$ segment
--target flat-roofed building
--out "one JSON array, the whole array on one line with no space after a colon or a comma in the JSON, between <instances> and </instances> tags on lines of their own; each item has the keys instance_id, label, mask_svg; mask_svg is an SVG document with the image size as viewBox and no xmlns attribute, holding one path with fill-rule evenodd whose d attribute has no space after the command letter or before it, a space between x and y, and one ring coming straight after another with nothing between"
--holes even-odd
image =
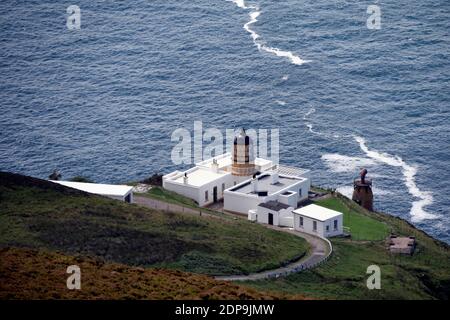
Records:
<instances>
[{"instance_id":1,"label":"flat-roofed building","mask_svg":"<svg viewBox=\"0 0 450 320\"><path fill-rule=\"evenodd\" d=\"M100 184L94 183L75 182L69 181L63 181L49 180L52 182L68 187L86 192L99 195L126 202L131 203L133 202L133 187L125 185Z\"/></svg>"},{"instance_id":2,"label":"flat-roofed building","mask_svg":"<svg viewBox=\"0 0 450 320\"><path fill-rule=\"evenodd\" d=\"M199 206L204 206L218 201L223 198L223 194L226 188L232 186L231 173L214 167L197 166L184 172L176 171L163 176L163 187L168 190L172 191L192 199L197 202Z\"/></svg>"},{"instance_id":3,"label":"flat-roofed building","mask_svg":"<svg viewBox=\"0 0 450 320\"><path fill-rule=\"evenodd\" d=\"M256 157L254 153L253 141L242 129L235 137L231 153L225 153L197 163L194 167L185 171L175 171L163 176L163 187L192 199L197 202L199 206L206 206L223 199L224 203L223 209L247 215L249 209L257 209L258 204L272 200L284 202L296 208L298 201L307 197L310 186L309 171L290 167L280 166L267 159ZM256 193L254 187L259 188Z\"/></svg>"},{"instance_id":4,"label":"flat-roofed building","mask_svg":"<svg viewBox=\"0 0 450 320\"><path fill-rule=\"evenodd\" d=\"M308 197L308 192L310 188L310 179L303 177L299 177L280 175L274 171L272 172L266 172L252 178L225 190L224 197L224 209L230 211L238 213L247 214L252 209L256 209L259 204L271 201L277 201L296 208L298 203Z\"/></svg>"},{"instance_id":5,"label":"flat-roofed building","mask_svg":"<svg viewBox=\"0 0 450 320\"><path fill-rule=\"evenodd\" d=\"M287 227L293 227L293 216L292 212L295 208L286 204L276 201L272 200L267 202L259 204L256 209L249 210L248 215L248 219L251 221L255 221L259 223L267 224L271 225Z\"/></svg>"},{"instance_id":6,"label":"flat-roofed building","mask_svg":"<svg viewBox=\"0 0 450 320\"><path fill-rule=\"evenodd\" d=\"M315 204L311 204L306 206L293 210L294 218L294 229L296 230L323 237L330 237L343 234L343 213L333 210Z\"/></svg>"}]
</instances>

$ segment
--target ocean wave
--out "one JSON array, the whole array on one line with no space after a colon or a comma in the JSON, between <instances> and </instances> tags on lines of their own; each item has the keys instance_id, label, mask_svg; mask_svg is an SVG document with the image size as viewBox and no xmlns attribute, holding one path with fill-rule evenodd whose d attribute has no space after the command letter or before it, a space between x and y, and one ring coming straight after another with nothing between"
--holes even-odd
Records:
<instances>
[{"instance_id":1,"label":"ocean wave","mask_svg":"<svg viewBox=\"0 0 450 320\"><path fill-rule=\"evenodd\" d=\"M433 203L433 192L420 190L416 183L415 179L417 172L417 168L405 162L401 157L368 149L364 138L356 135L351 135L359 145L361 150L365 153L368 158L351 157L337 154L323 154L322 158L332 172L353 172L363 167L369 167L381 163L394 167L401 168L404 179L405 186L407 187L408 191L413 197L419 199L412 202L410 212L411 222L420 222L427 219L437 219L438 215L428 212L423 208ZM316 111L313 107L303 116L306 126L311 133L331 139L342 137L336 134L332 135L314 130L312 125L309 121L308 117Z\"/></svg>"},{"instance_id":2,"label":"ocean wave","mask_svg":"<svg viewBox=\"0 0 450 320\"><path fill-rule=\"evenodd\" d=\"M358 170L364 167L368 167L377 165L377 162L372 159L367 158L353 157L337 154L323 154L321 157L326 164L332 172L338 173L345 172L358 172Z\"/></svg>"},{"instance_id":3,"label":"ocean wave","mask_svg":"<svg viewBox=\"0 0 450 320\"><path fill-rule=\"evenodd\" d=\"M254 5L246 5L245 0L226 0L231 1L241 8L246 10L250 10L249 16L251 20L244 24L244 29L250 34L253 40L254 44L258 49L260 51L264 51L275 55L279 57L288 58L293 64L297 65L301 65L305 63L311 62L311 60L303 60L297 55L289 51L282 50L278 48L274 47L269 47L264 43L258 40L261 37L255 31L250 28L250 26L258 21L257 18L260 16L261 12L258 6Z\"/></svg>"},{"instance_id":4,"label":"ocean wave","mask_svg":"<svg viewBox=\"0 0 450 320\"><path fill-rule=\"evenodd\" d=\"M305 122L305 126L307 127L309 132L319 136L322 136L326 138L333 139L339 139L347 137L351 137L351 135L340 135L335 133L331 134L326 133L324 132L320 132L313 129L313 124L309 121L308 117L316 111L315 108L311 108L308 112L303 115L303 121Z\"/></svg>"},{"instance_id":5,"label":"ocean wave","mask_svg":"<svg viewBox=\"0 0 450 320\"><path fill-rule=\"evenodd\" d=\"M437 215L428 212L424 210L424 207L433 204L433 194L429 191L424 191L420 190L415 181L415 177L417 173L417 168L406 163L401 157L392 155L374 150L370 150L367 146L365 139L359 136L354 136L354 139L358 142L361 149L368 157L382 163L395 167L401 167L406 187L408 188L408 192L414 197L420 200L413 201L410 213L412 222L419 222L428 219L436 219Z\"/></svg>"}]
</instances>

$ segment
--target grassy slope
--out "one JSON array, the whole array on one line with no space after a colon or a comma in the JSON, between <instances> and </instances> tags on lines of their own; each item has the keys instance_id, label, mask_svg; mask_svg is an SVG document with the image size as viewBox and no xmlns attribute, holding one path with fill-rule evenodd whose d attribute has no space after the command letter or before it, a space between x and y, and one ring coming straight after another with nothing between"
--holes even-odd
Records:
<instances>
[{"instance_id":1,"label":"grassy slope","mask_svg":"<svg viewBox=\"0 0 450 320\"><path fill-rule=\"evenodd\" d=\"M160 266L176 268L181 270L209 274L232 274L247 273L275 267L307 251L308 245L303 239L291 235L270 230L260 225L240 220L199 217L166 213L87 194L42 180L10 174L0 173L0 246L22 246L58 250L68 254L87 254L110 261L137 266Z\"/></svg>"},{"instance_id":2,"label":"grassy slope","mask_svg":"<svg viewBox=\"0 0 450 320\"><path fill-rule=\"evenodd\" d=\"M140 195L147 196L170 203L181 205L186 207L197 208L199 208L198 207L197 203L193 200L183 196L171 191L163 189L162 187L154 186L148 192L144 194L140 194Z\"/></svg>"},{"instance_id":3,"label":"grassy slope","mask_svg":"<svg viewBox=\"0 0 450 320\"><path fill-rule=\"evenodd\" d=\"M350 208L342 201L337 201L332 197L330 198L321 200L315 203L317 204L343 213L343 220L344 226L349 228L353 240L382 240L386 238L389 233L389 228L387 224L366 215L363 215L359 212Z\"/></svg>"},{"instance_id":4,"label":"grassy slope","mask_svg":"<svg viewBox=\"0 0 450 320\"><path fill-rule=\"evenodd\" d=\"M332 239L334 252L329 261L316 269L274 280L264 280L245 284L256 288L294 294L305 294L312 297L338 299L448 299L450 294L450 253L449 246L430 237L403 220L389 215L369 212L343 197L338 196L319 203L331 208L342 209L345 213L344 224L350 224L351 230L361 240L339 239ZM365 239L377 239L382 237L387 230L402 235L412 235L416 236L418 244L416 252L413 256L390 255L383 240L363 241ZM381 268L381 290L368 290L366 286L367 275L366 271L368 266L374 264Z\"/></svg>"},{"instance_id":5,"label":"grassy slope","mask_svg":"<svg viewBox=\"0 0 450 320\"><path fill-rule=\"evenodd\" d=\"M262 292L221 281L217 281L207 276L171 270L155 269L146 269L118 264L105 263L101 261L84 257L75 257L52 252L41 251L21 248L2 248L0 252L0 273L1 277L0 292L0 299L272 299L291 298L302 299L298 296L290 297L279 294L271 294ZM76 265L80 267L81 273L81 290L67 290L66 281L69 276L66 272L66 268L70 265Z\"/></svg>"}]
</instances>

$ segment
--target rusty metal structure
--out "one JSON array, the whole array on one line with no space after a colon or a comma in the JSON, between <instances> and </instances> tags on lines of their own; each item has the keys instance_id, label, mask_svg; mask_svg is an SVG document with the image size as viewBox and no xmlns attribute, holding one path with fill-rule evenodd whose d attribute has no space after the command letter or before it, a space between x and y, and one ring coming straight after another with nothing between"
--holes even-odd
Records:
<instances>
[{"instance_id":1,"label":"rusty metal structure","mask_svg":"<svg viewBox=\"0 0 450 320\"><path fill-rule=\"evenodd\" d=\"M360 173L360 177L355 179L353 184L354 188L352 199L354 201L363 207L368 210L373 211L373 199L372 184L372 180L366 178L367 173L368 173L367 169L362 169Z\"/></svg>"}]
</instances>

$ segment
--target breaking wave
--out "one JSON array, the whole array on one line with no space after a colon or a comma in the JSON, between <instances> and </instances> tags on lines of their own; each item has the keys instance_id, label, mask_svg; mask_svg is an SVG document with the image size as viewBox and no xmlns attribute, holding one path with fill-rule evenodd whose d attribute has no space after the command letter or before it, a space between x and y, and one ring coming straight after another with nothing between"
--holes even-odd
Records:
<instances>
[{"instance_id":1,"label":"breaking wave","mask_svg":"<svg viewBox=\"0 0 450 320\"><path fill-rule=\"evenodd\" d=\"M315 108L311 108L308 112L303 115L303 121L305 122L305 126L307 127L309 132L314 134L316 135L323 136L330 139L338 139L346 137L349 137L349 135L345 135L333 134L332 135L314 130L313 128L313 124L310 122L309 121L308 117L316 111Z\"/></svg>"},{"instance_id":2,"label":"breaking wave","mask_svg":"<svg viewBox=\"0 0 450 320\"><path fill-rule=\"evenodd\" d=\"M252 24L256 23L258 20L256 19L260 16L261 12L258 6L254 5L246 5L245 0L227 0L233 2L239 7L246 10L250 10L249 15L250 21L245 24L244 28L251 36L255 45L259 51L264 51L275 55L281 57L288 58L293 64L297 65L301 65L305 63L312 62L309 60L303 60L298 56L289 51L285 51L278 48L268 46L260 40L260 35L250 28Z\"/></svg>"},{"instance_id":3,"label":"breaking wave","mask_svg":"<svg viewBox=\"0 0 450 320\"><path fill-rule=\"evenodd\" d=\"M367 158L352 157L336 154L323 154L321 159L325 162L332 172L353 172L362 167L368 167L382 163L393 167L397 167L401 168L405 185L412 196L418 199L412 202L412 206L410 210L411 222L420 222L427 219L435 219L439 217L435 214L428 212L423 208L433 203L433 197L432 192L420 190L416 183L415 179L417 172L417 168L405 162L401 157L368 149L365 138L355 135L351 135L359 145L361 150L366 154ZM329 138L339 138L339 135L332 135L320 132L314 130L312 125L309 121L308 117L316 111L313 107L308 112L304 114L303 119L308 129L311 133Z\"/></svg>"},{"instance_id":4,"label":"breaking wave","mask_svg":"<svg viewBox=\"0 0 450 320\"><path fill-rule=\"evenodd\" d=\"M425 211L424 207L433 203L433 197L431 192L420 190L416 184L415 179L417 172L417 168L406 163L403 159L398 156L394 156L387 153L382 153L375 150L371 150L367 147L365 139L359 136L354 136L355 140L358 142L361 149L368 157L376 161L395 167L401 167L405 184L406 185L410 194L414 197L420 200L413 201L410 213L412 222L419 222L426 219L434 219L438 216Z\"/></svg>"},{"instance_id":5,"label":"breaking wave","mask_svg":"<svg viewBox=\"0 0 450 320\"><path fill-rule=\"evenodd\" d=\"M356 172L363 167L369 167L373 166L377 164L373 159L356 157L352 157L338 154L325 154L320 157L326 164L332 172L338 173L345 172Z\"/></svg>"}]
</instances>

